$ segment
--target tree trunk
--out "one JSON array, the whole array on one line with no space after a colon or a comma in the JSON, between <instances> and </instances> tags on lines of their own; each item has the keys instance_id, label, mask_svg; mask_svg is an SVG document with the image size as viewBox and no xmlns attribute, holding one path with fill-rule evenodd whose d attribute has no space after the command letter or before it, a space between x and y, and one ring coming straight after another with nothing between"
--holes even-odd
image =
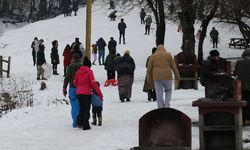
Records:
<instances>
[{"instance_id":1,"label":"tree trunk","mask_svg":"<svg viewBox=\"0 0 250 150\"><path fill-rule=\"evenodd\" d=\"M159 0L157 1L158 5L158 9L159 21L157 25L156 34L156 45L164 45L165 37L165 18L164 5L163 0Z\"/></svg>"},{"instance_id":2,"label":"tree trunk","mask_svg":"<svg viewBox=\"0 0 250 150\"><path fill-rule=\"evenodd\" d=\"M198 50L198 64L201 64L203 60L203 46L204 40L206 36L207 30L207 28L211 20L213 19L218 8L219 0L214 0L213 7L210 13L205 17L203 18L206 18L202 20L202 24L201 25L202 29L199 41Z\"/></svg>"},{"instance_id":3,"label":"tree trunk","mask_svg":"<svg viewBox=\"0 0 250 150\"><path fill-rule=\"evenodd\" d=\"M194 30L195 14L193 6L193 0L180 0L181 8L182 11L179 15L179 19L180 17L181 24L183 28L183 29L182 48L186 48L184 49L192 53L195 53L195 43Z\"/></svg>"},{"instance_id":4,"label":"tree trunk","mask_svg":"<svg viewBox=\"0 0 250 150\"><path fill-rule=\"evenodd\" d=\"M155 18L156 24L156 45L162 44L163 45L164 45L165 37L165 19L164 4L164 0L156 0L158 1L147 0L147 2L153 13Z\"/></svg>"}]
</instances>

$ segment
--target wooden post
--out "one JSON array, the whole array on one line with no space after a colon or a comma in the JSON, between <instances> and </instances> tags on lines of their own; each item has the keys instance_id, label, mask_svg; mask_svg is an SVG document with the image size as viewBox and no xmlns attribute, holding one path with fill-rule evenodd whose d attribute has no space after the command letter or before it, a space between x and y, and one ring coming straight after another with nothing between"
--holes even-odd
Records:
<instances>
[{"instance_id":1,"label":"wooden post","mask_svg":"<svg viewBox=\"0 0 250 150\"><path fill-rule=\"evenodd\" d=\"M92 5L92 0L86 0L87 4L86 13L86 47L85 45L86 49L86 53L85 57L86 55L91 61L91 21Z\"/></svg>"},{"instance_id":2,"label":"wooden post","mask_svg":"<svg viewBox=\"0 0 250 150\"><path fill-rule=\"evenodd\" d=\"M11 57L9 55L8 59L8 63L7 74L7 78L11 77L10 76L10 69Z\"/></svg>"},{"instance_id":3,"label":"wooden post","mask_svg":"<svg viewBox=\"0 0 250 150\"><path fill-rule=\"evenodd\" d=\"M2 61L3 63L3 58L4 57L0 56L0 77L2 77L2 68L3 70L2 66L3 68Z\"/></svg>"}]
</instances>

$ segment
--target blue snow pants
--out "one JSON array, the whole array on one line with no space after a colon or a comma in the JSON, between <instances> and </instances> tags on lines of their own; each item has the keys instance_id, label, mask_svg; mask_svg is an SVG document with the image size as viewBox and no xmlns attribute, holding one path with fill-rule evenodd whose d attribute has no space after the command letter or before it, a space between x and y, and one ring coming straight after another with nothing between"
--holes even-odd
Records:
<instances>
[{"instance_id":1,"label":"blue snow pants","mask_svg":"<svg viewBox=\"0 0 250 150\"><path fill-rule=\"evenodd\" d=\"M80 111L80 107L76 94L76 88L72 87L70 87L69 90L69 96L71 107L71 115L73 122L73 126L74 128L77 127L77 123L76 122L78 115Z\"/></svg>"}]
</instances>

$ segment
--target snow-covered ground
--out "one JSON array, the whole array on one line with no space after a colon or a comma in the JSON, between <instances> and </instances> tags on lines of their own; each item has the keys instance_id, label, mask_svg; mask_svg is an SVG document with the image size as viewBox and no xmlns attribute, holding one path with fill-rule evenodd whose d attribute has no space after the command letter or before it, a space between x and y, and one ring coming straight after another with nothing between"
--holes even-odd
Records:
<instances>
[{"instance_id":1,"label":"snow-covered ground","mask_svg":"<svg viewBox=\"0 0 250 150\"><path fill-rule=\"evenodd\" d=\"M130 50L132 56L135 60L136 66L135 79L133 87L132 101L128 103L120 103L118 95L118 91L117 87L104 87L103 85L106 78L106 73L103 67L98 65L92 67L95 74L96 80L100 82L104 97L103 126L91 126L91 130L85 131L71 127L70 106L65 103L61 104L61 100L69 98L62 96L63 72L63 59L62 54L65 46L72 43L75 37L79 37L81 42L85 43L85 7L78 11L78 16L67 17L59 16L53 19L35 22L18 29L3 33L0 39L0 54L4 56L11 56L11 76L17 78L23 78L30 82L34 95L34 106L15 110L3 116L0 120L0 150L7 150L101 150L119 150L117 149L129 150L131 147L138 146L138 121L141 116L147 112L157 108L156 102L148 102L146 94L142 90L145 74L145 63L147 58L150 54L155 40L154 34L148 35L144 35L144 25L140 25L139 13L139 9L134 11L123 17L127 25L126 36L126 45L118 45L117 51L122 54L126 49ZM36 35L40 39L44 39L46 48L45 50L47 62L50 62L50 55L51 43L54 39L59 41L59 51L61 63L58 68L60 75L52 77L46 81L47 89L43 91L39 91L40 81L36 81L36 67L33 65L30 46L33 39ZM108 15L111 11L94 2L92 18L92 43L98 40L99 37L103 37L107 43L112 35L118 41L118 32L117 25L120 19L119 17L116 21L109 21ZM198 122L198 111L196 107L192 107L192 101L204 96L204 88L199 85L199 90L173 90L171 103L171 107L186 113L194 122ZM215 25L218 29L220 33L221 42L218 47L222 57L240 57L243 50L237 49L228 49L229 37L240 37L239 33L222 26ZM180 52L182 34L177 32L177 25L168 23L166 27L166 49L174 55ZM192 149L199 149L199 129L196 127L192 127ZM208 37L204 44L204 55L206 57L211 49L211 44ZM243 138L249 138L250 134L250 128L243 128ZM244 144L244 147L250 147L250 144ZM195 29L198 30L198 24ZM211 24L208 30L212 28Z\"/></svg>"}]
</instances>

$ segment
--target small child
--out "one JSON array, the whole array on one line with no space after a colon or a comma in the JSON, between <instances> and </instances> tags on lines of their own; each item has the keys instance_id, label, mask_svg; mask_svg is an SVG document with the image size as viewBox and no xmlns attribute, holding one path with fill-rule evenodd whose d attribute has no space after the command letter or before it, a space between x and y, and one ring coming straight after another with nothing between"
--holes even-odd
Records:
<instances>
[{"instance_id":1,"label":"small child","mask_svg":"<svg viewBox=\"0 0 250 150\"><path fill-rule=\"evenodd\" d=\"M95 90L93 90L93 94L91 96L92 112L92 114L93 122L90 124L97 125L97 117L98 119L98 126L101 126L102 124L102 114L103 106L103 102L97 94ZM97 83L100 88L100 85L98 81Z\"/></svg>"},{"instance_id":2,"label":"small child","mask_svg":"<svg viewBox=\"0 0 250 150\"><path fill-rule=\"evenodd\" d=\"M92 51L93 59L93 63L92 63L94 66L97 59L97 48L96 44L92 44Z\"/></svg>"}]
</instances>

